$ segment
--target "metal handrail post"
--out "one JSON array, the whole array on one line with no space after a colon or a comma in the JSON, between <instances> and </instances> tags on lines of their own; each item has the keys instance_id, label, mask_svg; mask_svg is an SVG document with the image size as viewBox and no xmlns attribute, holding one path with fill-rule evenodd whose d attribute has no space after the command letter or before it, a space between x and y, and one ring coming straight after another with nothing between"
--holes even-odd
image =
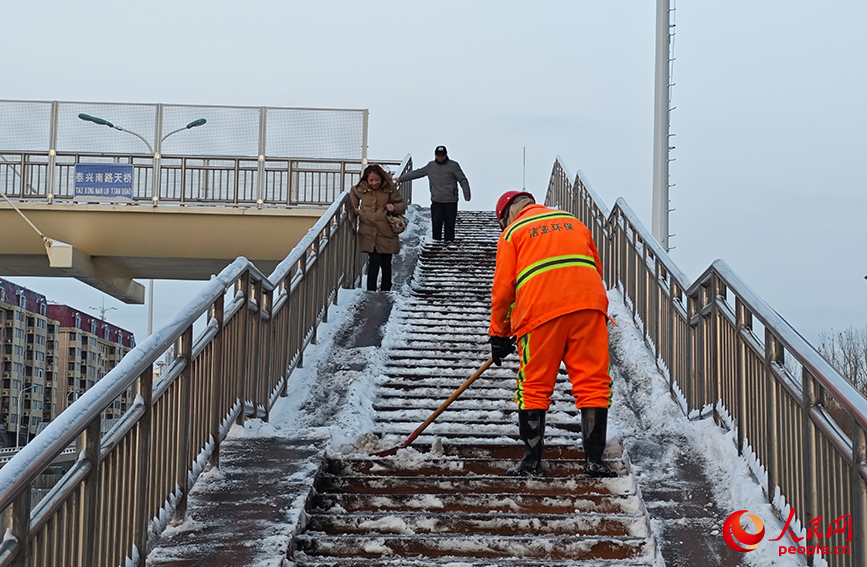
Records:
<instances>
[{"instance_id":1,"label":"metal handrail post","mask_svg":"<svg viewBox=\"0 0 867 567\"><path fill-rule=\"evenodd\" d=\"M190 457L191 419L192 410L191 405L192 398L191 393L193 377L192 347L193 341L193 326L189 325L178 340L177 351L179 355L186 363L179 377L178 408L177 420L178 446L177 450L180 457L177 462L176 478L180 493L178 502L174 514L174 522L180 522L185 518L188 500L189 486L189 476L187 470L192 459Z\"/></svg>"},{"instance_id":2,"label":"metal handrail post","mask_svg":"<svg viewBox=\"0 0 867 567\"><path fill-rule=\"evenodd\" d=\"M266 121L267 111L266 107L259 108L259 128L258 151L257 199L257 203L261 208L264 198L265 172L266 136Z\"/></svg>"},{"instance_id":3,"label":"metal handrail post","mask_svg":"<svg viewBox=\"0 0 867 567\"><path fill-rule=\"evenodd\" d=\"M81 534L79 547L80 551L79 565L87 566L100 564L100 554L103 542L102 531L102 524L99 520L99 512L101 504L100 492L101 462L100 456L102 415L99 415L88 425L84 433L83 448L84 458L90 463L91 467L84 482L84 489Z\"/></svg>"},{"instance_id":4,"label":"metal handrail post","mask_svg":"<svg viewBox=\"0 0 867 567\"><path fill-rule=\"evenodd\" d=\"M775 365L784 366L784 351L780 343L770 330L765 328L765 371L767 376L766 387L767 404L765 410L767 414L767 425L765 433L765 441L768 454L765 464L768 477L768 492L772 499L773 487L778 486L780 477L779 456L779 413L778 409L780 389L778 381L774 378L773 369Z\"/></svg>"},{"instance_id":5,"label":"metal handrail post","mask_svg":"<svg viewBox=\"0 0 867 567\"><path fill-rule=\"evenodd\" d=\"M32 567L32 551L29 545L30 535L31 495L31 485L28 483L24 490L5 511L2 524L3 534L8 534L17 539L19 546L19 553L13 561L12 567Z\"/></svg>"},{"instance_id":6,"label":"metal handrail post","mask_svg":"<svg viewBox=\"0 0 867 567\"><path fill-rule=\"evenodd\" d=\"M748 316L745 305L736 297L736 322L734 335L736 348L736 392L737 406L735 410L735 419L737 434L738 451L743 455L746 424L747 402L746 370L747 358L746 345L741 335L741 328L749 327ZM717 350L719 347L720 338L718 333L717 342Z\"/></svg>"},{"instance_id":7,"label":"metal handrail post","mask_svg":"<svg viewBox=\"0 0 867 567\"><path fill-rule=\"evenodd\" d=\"M803 492L805 510L798 511L800 518L814 518L817 512L817 493L818 489L817 470L820 465L817 453L816 440L816 429L810 415L812 408L819 403L819 395L816 385L816 380L805 366L802 370L802 390L801 409L803 444L802 450L804 465L804 481Z\"/></svg>"},{"instance_id":8,"label":"metal handrail post","mask_svg":"<svg viewBox=\"0 0 867 567\"><path fill-rule=\"evenodd\" d=\"M46 180L46 195L50 203L53 196L55 187L56 165L56 152L58 132L58 118L59 104L56 100L51 103L51 118L49 148L48 170Z\"/></svg>"},{"instance_id":9,"label":"metal handrail post","mask_svg":"<svg viewBox=\"0 0 867 567\"><path fill-rule=\"evenodd\" d=\"M224 295L220 295L211 306L209 318L217 321L217 332L214 338L213 354L211 376L211 410L209 431L213 439L214 447L209 460L210 466L219 466L220 450L222 438L220 434L221 424L221 400L223 391L224 369L224 345L225 341L224 316Z\"/></svg>"},{"instance_id":10,"label":"metal handrail post","mask_svg":"<svg viewBox=\"0 0 867 567\"><path fill-rule=\"evenodd\" d=\"M850 471L852 516L853 565L867 565L867 486L862 471L867 463L867 433L853 418L851 434L853 449L853 462Z\"/></svg>"},{"instance_id":11,"label":"metal handrail post","mask_svg":"<svg viewBox=\"0 0 867 567\"><path fill-rule=\"evenodd\" d=\"M19 198L23 200L25 196L25 190L28 184L27 179L28 173L26 169L27 161L27 154L23 153L21 155L21 172L19 176Z\"/></svg>"},{"instance_id":12,"label":"metal handrail post","mask_svg":"<svg viewBox=\"0 0 867 567\"><path fill-rule=\"evenodd\" d=\"M240 188L240 158L235 158L234 175L234 196L232 202L236 205L239 203L240 195L239 196Z\"/></svg>"},{"instance_id":13,"label":"metal handrail post","mask_svg":"<svg viewBox=\"0 0 867 567\"><path fill-rule=\"evenodd\" d=\"M187 167L186 165L187 161L187 157L182 157L181 160L180 183L180 197L179 197L181 205L184 205L186 197L186 181Z\"/></svg>"},{"instance_id":14,"label":"metal handrail post","mask_svg":"<svg viewBox=\"0 0 867 567\"><path fill-rule=\"evenodd\" d=\"M136 490L134 497L134 506L133 527L134 541L139 553L147 553L148 526L151 519L148 508L148 494L150 494L151 477L150 470L150 459L152 443L153 401L153 364L139 378L138 394L143 398L144 412L139 423L139 433L137 453Z\"/></svg>"},{"instance_id":15,"label":"metal handrail post","mask_svg":"<svg viewBox=\"0 0 867 567\"><path fill-rule=\"evenodd\" d=\"M163 108L163 104L157 104L155 115L155 137L154 141L155 145L153 157L152 190L152 200L155 207L161 196L161 154L162 132Z\"/></svg>"},{"instance_id":16,"label":"metal handrail post","mask_svg":"<svg viewBox=\"0 0 867 567\"><path fill-rule=\"evenodd\" d=\"M252 415L255 419L259 417L258 405L263 398L262 392L264 380L262 374L263 335L262 330L264 323L264 302L262 281L257 279L251 283L252 295L256 305L255 317L251 317L251 343L252 347L251 356L252 368L248 375L248 380L252 381L251 387Z\"/></svg>"},{"instance_id":17,"label":"metal handrail post","mask_svg":"<svg viewBox=\"0 0 867 567\"><path fill-rule=\"evenodd\" d=\"M243 303L239 314L241 314L239 347L241 352L236 354L236 360L242 361L239 363L241 375L236 379L237 397L241 404L241 408L236 417L236 424L242 425L246 419L244 406L246 399L245 387L246 383L245 376L248 372L248 365L247 361L249 350L249 309L248 304L250 296L250 274L248 269L241 277L236 284L236 294L241 293L243 297Z\"/></svg>"},{"instance_id":18,"label":"metal handrail post","mask_svg":"<svg viewBox=\"0 0 867 567\"><path fill-rule=\"evenodd\" d=\"M275 316L273 307L274 290L263 290L262 303L260 307L260 312L264 312L268 316L264 324L263 338L259 341L263 344L263 373L262 381L265 385L262 389L262 397L264 409L264 415L263 419L267 422L270 421L271 409L270 399L271 397L272 386L275 382L273 363L274 351L274 322Z\"/></svg>"},{"instance_id":19,"label":"metal handrail post","mask_svg":"<svg viewBox=\"0 0 867 567\"><path fill-rule=\"evenodd\" d=\"M361 172L362 174L368 162L368 132L369 110L364 108L363 113L362 140L361 157L362 162L361 165Z\"/></svg>"}]
</instances>

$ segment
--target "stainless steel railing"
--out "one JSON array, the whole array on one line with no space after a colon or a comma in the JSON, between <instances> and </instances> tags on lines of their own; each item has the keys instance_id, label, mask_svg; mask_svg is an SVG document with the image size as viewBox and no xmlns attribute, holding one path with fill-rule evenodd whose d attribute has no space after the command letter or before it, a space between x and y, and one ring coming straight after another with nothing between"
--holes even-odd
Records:
<instances>
[{"instance_id":1,"label":"stainless steel railing","mask_svg":"<svg viewBox=\"0 0 867 567\"><path fill-rule=\"evenodd\" d=\"M737 430L738 449L745 456L777 512L786 520L785 504L793 506L801 523L824 518L822 528L847 515L852 538L840 533L808 544L850 547L850 554L825 556L831 567L867 566L867 401L817 353L815 349L721 260L715 261L692 285L621 198L610 212L580 173L572 178L559 157L554 165L545 204L571 212L591 229L600 252L607 285L620 289L670 385L671 393L690 417L713 415L719 424ZM787 369L787 360L793 360L801 370L800 377ZM830 405L842 407L842 418L828 411Z\"/></svg>"},{"instance_id":2,"label":"stainless steel railing","mask_svg":"<svg viewBox=\"0 0 867 567\"><path fill-rule=\"evenodd\" d=\"M137 203L214 206L291 206L304 205L327 206L340 194L358 181L362 168L361 160L342 160L265 157L262 163L256 157L162 155L159 161L159 185L154 187L154 157L146 154L69 153L56 152L52 158L49 152L4 152L0 160L0 190L11 199L38 202L70 202L74 201L74 170L77 163L120 163L134 165L133 201ZM398 161L374 161L382 166L399 166Z\"/></svg>"},{"instance_id":3,"label":"stainless steel railing","mask_svg":"<svg viewBox=\"0 0 867 567\"><path fill-rule=\"evenodd\" d=\"M0 544L0 566L81 567L124 565L128 558L138 566L170 517L183 518L190 487L204 466L219 463L220 444L233 423L255 415L267 419L278 396L284 395L291 372L302 364L305 346L315 341L318 324L327 319L329 306L336 301L339 288L358 285L362 267L356 239L356 216L344 191L268 278L243 257L229 265L167 323L123 358L118 365L0 469L0 509L5 537ZM78 461L42 501L31 510L32 483L74 440L81 449ZM131 386L139 393L132 405L115 426L101 439L101 412ZM153 366L172 345L175 357L154 384ZM193 323L204 315L208 323L194 341ZM411 157L402 161L398 175L412 169ZM408 182L399 188L404 195L411 188Z\"/></svg>"}]
</instances>

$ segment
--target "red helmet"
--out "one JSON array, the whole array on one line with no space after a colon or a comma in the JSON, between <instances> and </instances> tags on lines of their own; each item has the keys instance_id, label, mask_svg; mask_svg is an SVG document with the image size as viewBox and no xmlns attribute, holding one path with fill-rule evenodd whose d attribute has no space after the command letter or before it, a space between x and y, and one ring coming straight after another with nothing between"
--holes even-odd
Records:
<instances>
[{"instance_id":1,"label":"red helmet","mask_svg":"<svg viewBox=\"0 0 867 567\"><path fill-rule=\"evenodd\" d=\"M504 220L508 209L514 199L520 196L526 196L530 198L535 202L533 195L524 191L507 191L497 201L496 209L497 219L501 221Z\"/></svg>"}]
</instances>

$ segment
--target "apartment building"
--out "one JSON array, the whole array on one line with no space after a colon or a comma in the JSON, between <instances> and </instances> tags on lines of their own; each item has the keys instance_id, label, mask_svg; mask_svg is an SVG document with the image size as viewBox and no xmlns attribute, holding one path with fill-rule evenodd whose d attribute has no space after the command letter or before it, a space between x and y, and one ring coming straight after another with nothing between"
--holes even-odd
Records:
<instances>
[{"instance_id":1,"label":"apartment building","mask_svg":"<svg viewBox=\"0 0 867 567\"><path fill-rule=\"evenodd\" d=\"M91 315L65 305L49 304L45 296L6 280L0 279L0 343L2 381L0 386L0 445L16 447L16 431L20 432L17 444L24 445L49 422L110 371L136 344L132 333ZM132 401L133 392L126 392L105 411L104 418L109 419L121 416Z\"/></svg>"},{"instance_id":2,"label":"apartment building","mask_svg":"<svg viewBox=\"0 0 867 567\"><path fill-rule=\"evenodd\" d=\"M62 411L83 393L104 377L136 345L132 333L89 314L85 313L66 305L50 304L47 309L47 315L58 322L58 333L55 341L57 348L58 387L63 391L63 399L58 401L58 410ZM106 411L103 419L111 419L120 417L133 401L134 395L133 391L125 391Z\"/></svg>"},{"instance_id":3,"label":"apartment building","mask_svg":"<svg viewBox=\"0 0 867 567\"><path fill-rule=\"evenodd\" d=\"M41 423L49 421L56 415L57 391L54 358L56 350L55 337L59 326L47 314L47 297L0 278L0 335L2 339L2 355L0 391L0 441L6 446L16 446L16 431L20 432L20 443L23 444L36 433Z\"/></svg>"}]
</instances>

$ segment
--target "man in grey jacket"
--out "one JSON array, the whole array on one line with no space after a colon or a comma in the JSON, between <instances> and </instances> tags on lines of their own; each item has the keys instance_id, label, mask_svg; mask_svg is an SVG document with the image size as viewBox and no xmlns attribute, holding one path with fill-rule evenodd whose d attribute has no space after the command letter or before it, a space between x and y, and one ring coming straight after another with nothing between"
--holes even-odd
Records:
<instances>
[{"instance_id":1,"label":"man in grey jacket","mask_svg":"<svg viewBox=\"0 0 867 567\"><path fill-rule=\"evenodd\" d=\"M443 226L445 226L445 241L455 241L455 229L458 207L458 183L462 188L465 201L470 201L471 195L469 183L458 162L449 159L446 146L438 146L435 150L435 159L423 167L412 171L395 179L396 183L428 176L431 194L431 217L433 237L437 241L443 238Z\"/></svg>"}]
</instances>

